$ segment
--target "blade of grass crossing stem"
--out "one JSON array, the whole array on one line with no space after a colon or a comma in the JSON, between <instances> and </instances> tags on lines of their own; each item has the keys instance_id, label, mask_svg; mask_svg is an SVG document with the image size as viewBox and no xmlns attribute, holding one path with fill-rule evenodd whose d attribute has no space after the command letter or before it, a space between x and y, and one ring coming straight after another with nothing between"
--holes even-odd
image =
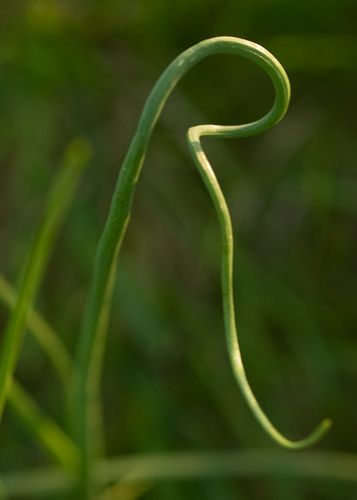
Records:
<instances>
[{"instance_id":1,"label":"blade of grass crossing stem","mask_svg":"<svg viewBox=\"0 0 357 500\"><path fill-rule=\"evenodd\" d=\"M151 488L152 490L153 484L151 483L140 483L126 484L119 481L105 489L100 494L95 497L95 500L118 500L122 499L129 500L137 500L141 498L148 493Z\"/></svg>"},{"instance_id":2,"label":"blade of grass crossing stem","mask_svg":"<svg viewBox=\"0 0 357 500\"><path fill-rule=\"evenodd\" d=\"M37 404L22 386L15 380L13 380L11 390L9 396L9 405L14 409L26 426L30 433L34 435L45 450L67 471L72 473L77 471L80 463L80 456L79 451L75 445L60 427L48 416L41 410Z\"/></svg>"},{"instance_id":3,"label":"blade of grass crossing stem","mask_svg":"<svg viewBox=\"0 0 357 500\"><path fill-rule=\"evenodd\" d=\"M215 452L204 452L190 451L161 454L149 454L115 457L95 462L95 473L98 484L105 487L118 480L123 484L133 484L153 482L186 481L199 481L218 478L234 478L283 477L299 478L303 481L310 480L326 483L337 482L350 484L352 489L357 481L357 454L331 451L308 451L292 454L285 451L276 451L264 449L253 449L249 450L234 450ZM47 467L39 467L24 470L1 472L0 480L7 494L12 498L43 498L47 500L55 494L57 498L66 498L74 483L72 477L59 468Z\"/></svg>"},{"instance_id":4,"label":"blade of grass crossing stem","mask_svg":"<svg viewBox=\"0 0 357 500\"><path fill-rule=\"evenodd\" d=\"M67 391L69 387L69 383L73 368L73 361L70 355L60 339L52 328L47 322L33 307L29 307L26 322L26 327L46 353L52 363L64 385ZM10 309L14 309L18 300L18 294L11 284L7 281L3 275L0 275L0 298Z\"/></svg>"},{"instance_id":5,"label":"blade of grass crossing stem","mask_svg":"<svg viewBox=\"0 0 357 500\"><path fill-rule=\"evenodd\" d=\"M7 493L5 486L3 484L1 480L0 483L0 500L8 500L9 498L8 494Z\"/></svg>"},{"instance_id":6,"label":"blade of grass crossing stem","mask_svg":"<svg viewBox=\"0 0 357 500\"><path fill-rule=\"evenodd\" d=\"M63 166L48 196L45 211L40 225L34 240L24 267L18 293L17 302L9 318L5 331L0 356L0 418L1 418L10 388L18 356L23 340L26 320L30 307L34 300L42 278L51 251L60 226L71 201L81 173L90 156L90 148L88 143L81 139L76 139L68 147Z\"/></svg>"}]
</instances>

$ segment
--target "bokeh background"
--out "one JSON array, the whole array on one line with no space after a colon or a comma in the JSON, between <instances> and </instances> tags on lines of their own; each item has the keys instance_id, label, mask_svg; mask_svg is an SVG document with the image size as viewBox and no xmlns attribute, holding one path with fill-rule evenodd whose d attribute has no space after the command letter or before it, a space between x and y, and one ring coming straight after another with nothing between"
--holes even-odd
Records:
<instances>
[{"instance_id":1,"label":"bokeh background","mask_svg":"<svg viewBox=\"0 0 357 500\"><path fill-rule=\"evenodd\" d=\"M277 427L294 439L304 436L323 416L330 416L335 424L319 449L357 452L357 347L357 265L357 5L355 0L326 1L240 0L171 1L161 0L76 0L14 0L0 5L0 269L14 284L43 206L44 197L72 138L84 137L91 143L93 155L56 248L37 305L46 318L57 328L70 350L74 351L98 239L104 224L115 179L149 91L164 68L178 53L204 38L221 35L239 36L262 44L280 60L288 72L292 86L292 102L287 116L277 127L262 136L241 140L204 140L204 146L221 183L231 209L236 239L235 280L240 340L248 375L260 402ZM188 154L184 135L189 126L204 123L238 124L258 118L270 108L274 93L266 76L251 63L234 56L218 56L205 60L185 77L168 102L154 134L137 191L131 222L119 262L103 381L103 396L108 455L149 451L275 448L250 415L232 376L226 352L221 309L219 257L219 228L208 196ZM356 485L330 482L271 478L227 479L161 484L150 489L142 498L162 500L217 499L356 499ZM44 354L28 335L17 374L41 403L59 420L65 420L61 393ZM47 459L9 410L2 425L0 463L2 470L45 464ZM1 309L1 322L6 320L6 310Z\"/></svg>"}]
</instances>

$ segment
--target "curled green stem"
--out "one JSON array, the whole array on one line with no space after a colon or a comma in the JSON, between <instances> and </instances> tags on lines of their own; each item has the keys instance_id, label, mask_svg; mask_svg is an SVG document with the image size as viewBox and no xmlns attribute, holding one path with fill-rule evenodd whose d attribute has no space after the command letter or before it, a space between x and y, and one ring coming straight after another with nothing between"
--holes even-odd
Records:
<instances>
[{"instance_id":1,"label":"curled green stem","mask_svg":"<svg viewBox=\"0 0 357 500\"><path fill-rule=\"evenodd\" d=\"M78 374L74 386L74 432L85 457L82 474L83 496L90 497L90 472L93 450L91 443L91 436L97 433L95 425L98 420L96 413L99 383L112 290L117 258L129 219L136 185L145 157L147 148L153 129L170 94L183 75L202 59L208 56L222 53L239 55L255 62L266 72L271 79L275 90L275 100L272 109L262 118L251 123L235 126L202 125L189 130L189 141L191 152L215 204L221 225L223 241L222 266L224 313L229 352L235 375L246 399L254 414L270 436L282 445L291 448L300 448L313 444L327 429L330 422L324 421L314 433L304 440L294 443L283 437L271 424L259 406L250 388L245 375L236 334L234 315L232 269L233 242L231 223L227 207L215 176L202 150L199 139L203 135L217 135L221 137L245 137L260 133L270 128L282 118L286 111L290 95L289 81L284 70L280 64L270 53L260 46L242 39L230 37L218 37L203 41L183 52L165 70L153 88L146 102L135 134L123 163L114 192L108 217L97 251L94 272L80 337L78 351Z\"/></svg>"},{"instance_id":2,"label":"curled green stem","mask_svg":"<svg viewBox=\"0 0 357 500\"><path fill-rule=\"evenodd\" d=\"M296 450L307 448L321 439L331 426L331 421L325 418L310 435L298 441L292 441L283 436L273 425L267 417L255 397L247 378L243 363L238 340L235 313L233 286L233 234L231 218L227 204L214 172L202 148L200 141L200 136L207 135L221 135L229 128L229 137L239 137L246 133L245 126L231 127L207 126L191 127L188 132L188 144L194 160L214 204L220 224L222 239L222 251L221 262L223 311L228 351L234 375L249 406L255 417L271 438L283 447ZM263 127L265 121L261 120Z\"/></svg>"}]
</instances>

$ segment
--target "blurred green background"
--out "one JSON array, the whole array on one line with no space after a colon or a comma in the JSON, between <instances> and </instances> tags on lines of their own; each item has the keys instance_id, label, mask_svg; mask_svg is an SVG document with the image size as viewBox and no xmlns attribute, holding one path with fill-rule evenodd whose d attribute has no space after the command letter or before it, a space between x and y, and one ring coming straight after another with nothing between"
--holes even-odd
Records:
<instances>
[{"instance_id":1,"label":"blurred green background","mask_svg":"<svg viewBox=\"0 0 357 500\"><path fill-rule=\"evenodd\" d=\"M242 140L204 140L204 145L230 205L236 236L236 294L240 340L248 375L259 400L275 424L289 437L300 438L324 416L333 418L334 427L318 448L356 452L357 442L357 349L356 345L357 245L357 5L355 0L286 2L282 0L102 1L14 0L0 5L0 253L1 271L14 283L40 215L45 196L70 140L83 135L92 144L93 156L61 236L38 301L38 308L61 334L69 348L74 351L91 272L96 245L105 220L115 180L147 95L161 72L178 53L204 38L225 34L250 39L268 48L286 68L292 84L292 103L286 119L265 135ZM262 447L276 449L250 415L232 376L226 351L221 308L219 262L220 243L217 221L206 192L188 154L184 135L189 126L203 123L238 124L258 118L270 108L274 93L266 76L251 63L233 56L216 56L204 61L187 75L169 100L154 134L138 188L131 221L119 263L103 382L103 398L108 454L196 449L201 450ZM155 485L142 499L222 499L356 499L356 486L323 481L243 478ZM28 335L17 372L20 379L56 418L65 421L62 394L45 356ZM44 464L48 459L26 434L12 413L7 412L0 435L0 468L6 470ZM6 318L6 309L1 309L2 325Z\"/></svg>"}]
</instances>

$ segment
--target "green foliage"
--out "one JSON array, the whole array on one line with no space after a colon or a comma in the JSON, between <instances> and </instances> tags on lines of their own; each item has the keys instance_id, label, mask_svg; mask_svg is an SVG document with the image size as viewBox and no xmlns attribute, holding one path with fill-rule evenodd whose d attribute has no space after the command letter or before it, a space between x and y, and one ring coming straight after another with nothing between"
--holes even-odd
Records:
<instances>
[{"instance_id":1,"label":"green foliage","mask_svg":"<svg viewBox=\"0 0 357 500\"><path fill-rule=\"evenodd\" d=\"M237 304L241 343L246 369L259 401L284 433L298 436L323 412L332 416L337 425L326 441L329 448L355 451L353 386L356 373L352 346L356 289L353 268L355 250L353 230L356 211L353 162L356 152L352 110L355 73L353 4L347 1L328 9L303 3L284 10L278 1L274 5L228 2L224 8L215 1L199 3L94 2L71 4L33 0L22 6L13 3L2 16L0 101L2 108L0 157L4 179L1 263L6 276L23 276L15 289L1 277L0 296L12 311L5 339L2 393L6 397L6 374L12 374L21 351L14 390L9 392L10 413L5 413L2 424L0 464L4 495L69 499L78 477L78 444L91 461L91 452L120 458L99 461L81 475L94 475L103 488L103 498L275 498L354 498L355 457L351 454L305 452L295 458L272 451L230 456L216 452L191 456L171 453L175 449L266 446L268 442L252 420L235 389L223 346L217 261L219 253L217 229L201 187L192 170L182 138L188 126L209 121L228 123L251 121L271 99L271 89L255 66L226 56L213 57L187 75L159 122L133 211L134 224L129 228L118 270L108 264L114 295L106 362L102 363L107 311L104 315L102 340L82 341L102 307L90 301L77 360L82 369L75 371L71 353L75 351L96 244L106 214L120 156L128 146L143 100L164 62L197 40L227 32L261 42L282 60L294 82L293 105L283 124L265 136L238 141L211 141L203 144L219 175L233 218L233 228L239 227ZM43 271L56 235L43 228L48 243L39 235L25 264L20 264L28 244L28 232L53 173L49 167L73 136L87 136L95 152L45 276ZM86 420L91 414L94 427L104 422L105 437L88 435ZM49 457L32 443L36 440L63 469L41 469ZM68 162L87 163L87 153L79 147ZM122 453L161 450L162 455L124 457ZM68 205L75 182L55 201ZM38 352L40 343L60 378L53 377L47 359ZM55 333L34 307L34 302L60 334ZM64 400L70 400L69 422ZM32 335L25 336L24 324Z\"/></svg>"}]
</instances>

